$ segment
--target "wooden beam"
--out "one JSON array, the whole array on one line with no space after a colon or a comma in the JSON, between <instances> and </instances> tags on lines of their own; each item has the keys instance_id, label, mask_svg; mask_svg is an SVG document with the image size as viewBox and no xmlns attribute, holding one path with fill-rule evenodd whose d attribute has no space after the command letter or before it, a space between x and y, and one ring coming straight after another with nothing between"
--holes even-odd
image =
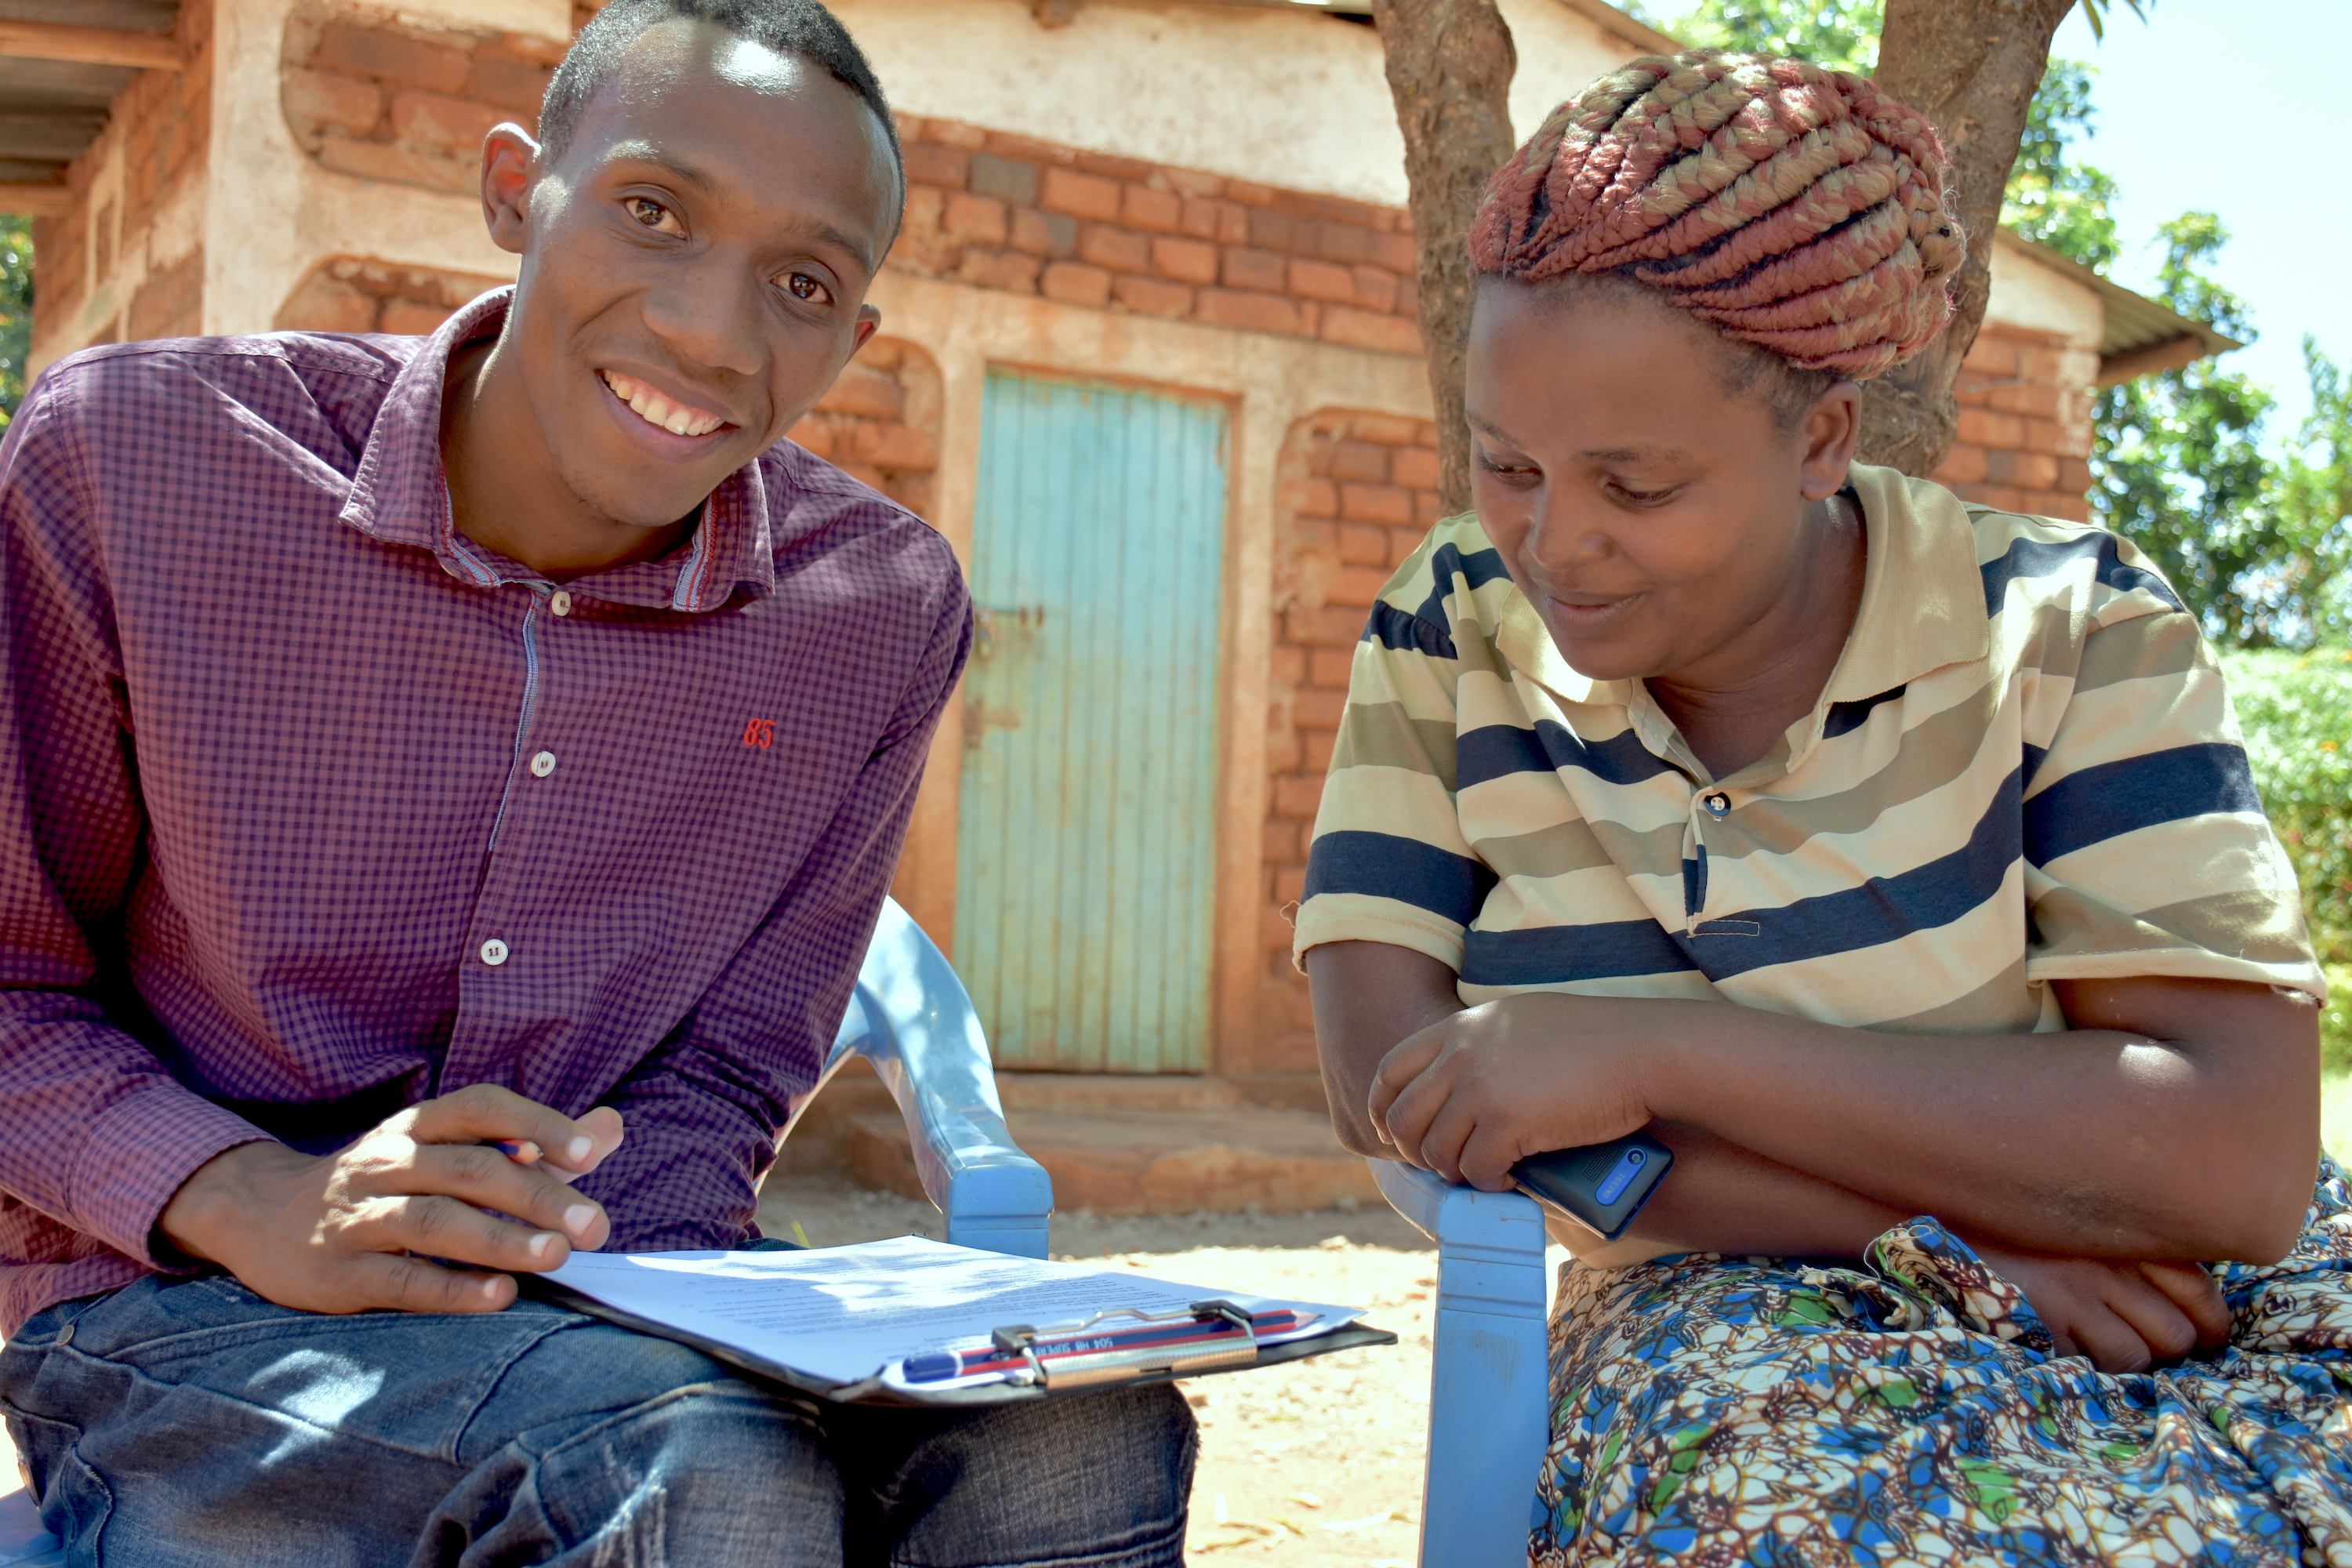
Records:
<instances>
[{"instance_id":1,"label":"wooden beam","mask_svg":"<svg viewBox=\"0 0 2352 1568\"><path fill-rule=\"evenodd\" d=\"M0 57L45 59L133 68L184 70L186 62L177 40L167 35L16 20L0 20Z\"/></svg>"},{"instance_id":2,"label":"wooden beam","mask_svg":"<svg viewBox=\"0 0 2352 1568\"><path fill-rule=\"evenodd\" d=\"M71 205L71 194L66 186L26 183L0 184L0 213L19 214L39 216L53 216L62 215Z\"/></svg>"},{"instance_id":3,"label":"wooden beam","mask_svg":"<svg viewBox=\"0 0 2352 1568\"><path fill-rule=\"evenodd\" d=\"M2095 384L2103 387L2119 384L2146 375L2187 367L2212 352L2200 337L2189 333L2136 349L2102 360Z\"/></svg>"}]
</instances>

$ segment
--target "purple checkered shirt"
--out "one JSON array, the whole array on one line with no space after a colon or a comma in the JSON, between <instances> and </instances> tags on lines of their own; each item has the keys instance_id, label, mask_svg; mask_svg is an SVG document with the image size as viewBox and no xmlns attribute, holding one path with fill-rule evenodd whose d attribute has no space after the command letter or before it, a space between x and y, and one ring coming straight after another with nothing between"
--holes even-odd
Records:
<instances>
[{"instance_id":1,"label":"purple checkered shirt","mask_svg":"<svg viewBox=\"0 0 2352 1568\"><path fill-rule=\"evenodd\" d=\"M218 1152L269 1135L313 1151L335 1147L407 1103L469 1083L497 1083L573 1115L611 1104L627 1122L624 1146L582 1185L611 1210L615 1250L738 1245L789 1101L819 1073L898 854L932 729L969 647L969 600L950 547L911 513L787 442L721 484L686 550L557 585L455 533L436 438L449 350L499 329L507 290L469 305L431 339L296 335L121 344L74 356L45 374L0 443L0 679L11 702L0 755L0 1332L52 1301L114 1288L168 1263L149 1252L153 1222L181 1182Z\"/></svg>"}]
</instances>

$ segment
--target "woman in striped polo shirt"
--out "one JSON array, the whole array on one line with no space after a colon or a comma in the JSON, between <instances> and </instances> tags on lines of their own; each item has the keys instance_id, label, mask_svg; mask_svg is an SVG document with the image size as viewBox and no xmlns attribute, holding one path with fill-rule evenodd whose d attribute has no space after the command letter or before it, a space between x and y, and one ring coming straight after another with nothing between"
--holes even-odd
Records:
<instances>
[{"instance_id":1,"label":"woman in striped polo shirt","mask_svg":"<svg viewBox=\"0 0 2352 1568\"><path fill-rule=\"evenodd\" d=\"M1635 62L1558 110L1490 185L1471 241L1480 284L1467 375L1477 512L1441 523L1382 592L1360 647L1297 924L1337 1121L1353 1146L1495 1189L1522 1155L1649 1131L1675 1148L1673 1173L1619 1241L1557 1226L1571 1251L1554 1321L1553 1425L1531 1549L1536 1562L2351 1563L2352 1200L2317 1146L2316 966L2212 656L2170 586L2129 543L2093 528L1987 510L1894 471L1853 464L1864 379L1919 351L1942 329L1963 251L1935 130L1862 79L1786 59L1699 53Z\"/></svg>"}]
</instances>

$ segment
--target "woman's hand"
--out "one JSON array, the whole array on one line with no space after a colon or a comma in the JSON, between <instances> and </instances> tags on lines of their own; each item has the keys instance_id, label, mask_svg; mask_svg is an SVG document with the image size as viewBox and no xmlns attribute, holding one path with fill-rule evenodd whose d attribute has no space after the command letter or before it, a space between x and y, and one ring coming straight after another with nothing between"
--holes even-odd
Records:
<instances>
[{"instance_id":1,"label":"woman's hand","mask_svg":"<svg viewBox=\"0 0 2352 1568\"><path fill-rule=\"evenodd\" d=\"M1402 1158L1454 1181L1494 1192L1510 1189L1510 1166L1528 1154L1607 1142L1638 1130L1652 1120L1641 1069L1655 1058L1655 1030L1666 1008L1655 1001L1546 994L1517 996L1468 1008L1406 1037L1386 1055L1372 1082L1368 1108L1373 1127Z\"/></svg>"},{"instance_id":2,"label":"woman's hand","mask_svg":"<svg viewBox=\"0 0 2352 1568\"><path fill-rule=\"evenodd\" d=\"M2053 1336L2057 1354L2087 1356L2102 1373L2135 1373L2200 1352L2210 1353L2227 1342L2231 1315L2218 1286L2200 1265L2180 1262L2147 1262L2063 1258L2011 1249L1969 1237L1969 1244L1984 1261L2021 1290Z\"/></svg>"}]
</instances>

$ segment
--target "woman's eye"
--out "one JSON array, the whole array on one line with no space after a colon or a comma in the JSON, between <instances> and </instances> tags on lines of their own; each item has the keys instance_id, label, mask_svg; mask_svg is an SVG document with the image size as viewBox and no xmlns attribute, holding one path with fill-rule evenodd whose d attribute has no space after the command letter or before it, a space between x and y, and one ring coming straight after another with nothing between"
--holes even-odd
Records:
<instances>
[{"instance_id":1,"label":"woman's eye","mask_svg":"<svg viewBox=\"0 0 2352 1568\"><path fill-rule=\"evenodd\" d=\"M823 303L831 300L830 291L821 280L804 272L792 272L785 277L785 287L795 298L810 303Z\"/></svg>"},{"instance_id":2,"label":"woman's eye","mask_svg":"<svg viewBox=\"0 0 2352 1568\"><path fill-rule=\"evenodd\" d=\"M645 227L667 234L682 235L683 229L677 218L663 204L649 198L636 197L627 199L625 205L632 217Z\"/></svg>"},{"instance_id":3,"label":"woman's eye","mask_svg":"<svg viewBox=\"0 0 2352 1568\"><path fill-rule=\"evenodd\" d=\"M1502 478L1519 479L1534 475L1538 470L1530 464L1511 462L1480 450L1476 455L1478 465L1486 471Z\"/></svg>"}]
</instances>

